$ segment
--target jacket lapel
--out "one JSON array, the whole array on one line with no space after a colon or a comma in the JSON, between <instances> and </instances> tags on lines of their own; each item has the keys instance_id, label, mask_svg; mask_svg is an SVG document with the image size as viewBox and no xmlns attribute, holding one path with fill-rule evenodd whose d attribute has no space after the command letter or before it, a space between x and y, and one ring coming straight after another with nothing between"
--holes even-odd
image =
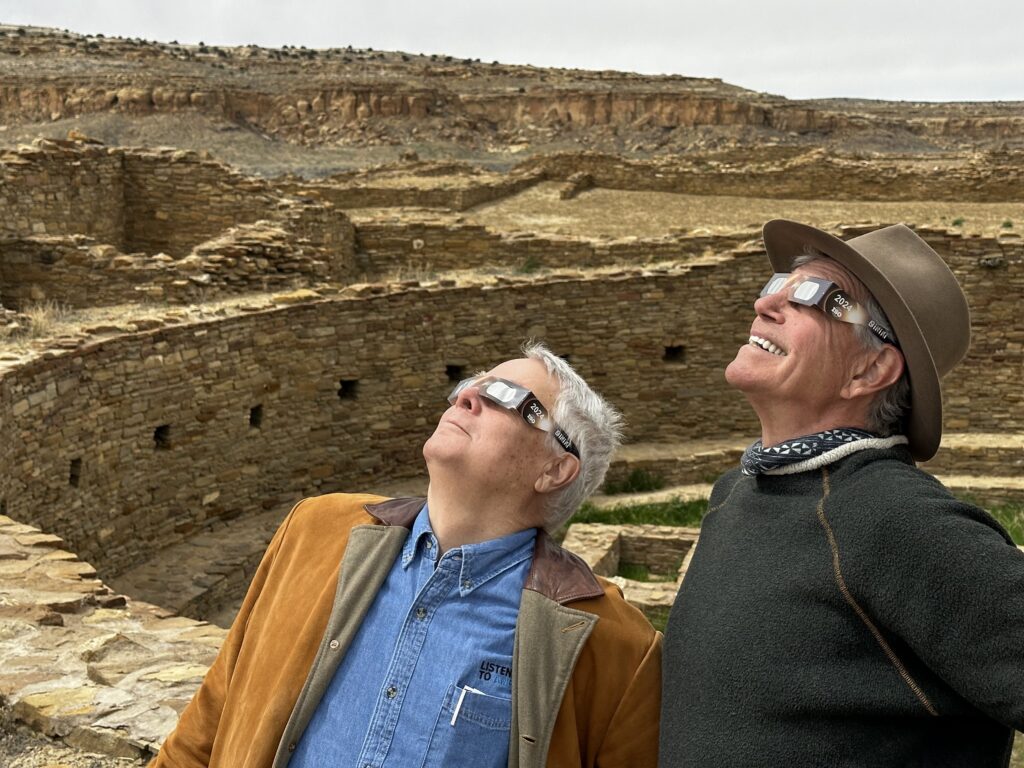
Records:
<instances>
[{"instance_id":1,"label":"jacket lapel","mask_svg":"<svg viewBox=\"0 0 1024 768\"><path fill-rule=\"evenodd\" d=\"M525 589L522 597L516 633L513 667L513 706L508 768L541 768L545 766L557 715L580 653L598 619L596 615L562 605L536 591Z\"/></svg>"},{"instance_id":2,"label":"jacket lapel","mask_svg":"<svg viewBox=\"0 0 1024 768\"><path fill-rule=\"evenodd\" d=\"M305 729L330 683L337 668L383 583L409 532L407 528L400 526L362 525L352 529L346 549L342 559L334 602L325 632L305 683L283 733L273 764L275 768L287 765L291 753Z\"/></svg>"}]
</instances>

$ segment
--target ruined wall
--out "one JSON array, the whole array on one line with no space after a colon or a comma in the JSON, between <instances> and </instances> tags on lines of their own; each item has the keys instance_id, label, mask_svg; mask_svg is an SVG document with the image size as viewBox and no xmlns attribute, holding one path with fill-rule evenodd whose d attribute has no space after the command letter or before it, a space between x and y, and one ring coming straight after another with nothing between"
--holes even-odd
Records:
<instances>
[{"instance_id":1,"label":"ruined wall","mask_svg":"<svg viewBox=\"0 0 1024 768\"><path fill-rule=\"evenodd\" d=\"M272 217L281 198L265 181L240 175L224 165L202 159L197 153L173 150L124 152L124 251L164 252L174 256L184 256L195 246L234 226Z\"/></svg>"},{"instance_id":2,"label":"ruined wall","mask_svg":"<svg viewBox=\"0 0 1024 768\"><path fill-rule=\"evenodd\" d=\"M184 302L218 294L276 290L326 281L345 281L353 275L354 228L346 215L327 204L283 196L262 180L249 178L191 152L105 149L79 141L39 141L31 148L0 155L0 204L5 206L0 222L0 302L18 309L33 301L51 300L74 308L133 302L143 298Z\"/></svg>"},{"instance_id":3,"label":"ruined wall","mask_svg":"<svg viewBox=\"0 0 1024 768\"><path fill-rule=\"evenodd\" d=\"M508 284L410 290L334 300L96 343L4 371L0 380L0 445L7 449L0 487L9 515L65 537L76 551L107 575L126 568L214 519L286 503L303 494L359 488L373 480L421 472L420 447L442 409L452 380L512 355L525 337L544 339L625 412L632 440L673 442L755 434L756 420L743 398L722 384L722 371L750 330L751 304L767 273L762 253L752 250L671 272L646 274L634 269L606 279L508 280ZM947 429L980 431L1024 431L1019 374L1024 365L1021 323L1012 297L1022 295L1024 268L1020 244L944 237L935 244L949 255L967 290L980 338L962 368L947 381Z\"/></svg>"},{"instance_id":4,"label":"ruined wall","mask_svg":"<svg viewBox=\"0 0 1024 768\"><path fill-rule=\"evenodd\" d=\"M542 179L542 173L537 172L526 174L512 174L496 180L433 187L425 186L393 186L377 184L371 179L361 182L331 181L279 185L280 189L296 194L309 195L328 202L340 209L384 207L420 207L443 208L459 211L516 194L535 184Z\"/></svg>"},{"instance_id":5,"label":"ruined wall","mask_svg":"<svg viewBox=\"0 0 1024 768\"><path fill-rule=\"evenodd\" d=\"M124 187L121 154L105 148L70 142L38 141L31 147L0 153L0 235L17 236L85 234L118 247L123 245L124 215Z\"/></svg>"},{"instance_id":6,"label":"ruined wall","mask_svg":"<svg viewBox=\"0 0 1024 768\"><path fill-rule=\"evenodd\" d=\"M413 291L357 300L339 300L103 342L4 373L0 443L15 446L3 473L8 514L66 537L74 550L108 574L145 559L150 551L181 539L210 519L281 504L309 492L357 488L372 479L420 472L419 448L442 409L453 379L513 354L526 336L544 337L623 407L647 440L696 433L709 409L721 414L720 430L750 428L752 419L738 399L718 384L727 350L696 337L707 320L678 297L692 281L713 280L711 270L697 270L689 277L640 278ZM664 363L664 344L689 342L699 365ZM722 286L736 291L736 275L719 272ZM480 323L481 316L504 318L501 323ZM663 397L693 405L681 410Z\"/></svg>"},{"instance_id":7,"label":"ruined wall","mask_svg":"<svg viewBox=\"0 0 1024 768\"><path fill-rule=\"evenodd\" d=\"M709 252L723 252L738 246L747 238L744 234L717 237L685 236L644 239L630 238L612 241L597 241L580 237L497 232L480 225L468 225L444 220L430 221L413 221L405 219L362 221L356 226L356 261L359 269L369 276L393 275L399 270L451 270L493 267L509 271L529 272L541 268L578 268L636 264L701 256Z\"/></svg>"},{"instance_id":8,"label":"ruined wall","mask_svg":"<svg viewBox=\"0 0 1024 768\"><path fill-rule=\"evenodd\" d=\"M964 289L971 310L972 330L971 348L964 361L943 380L945 428L952 431L1024 432L1024 389L1021 385L1021 373L1024 369L1024 317L1020 310L1020 297L1024 296L1024 244L1019 237L991 238L946 236L941 233L918 230L924 239L944 257Z\"/></svg>"},{"instance_id":9,"label":"ruined wall","mask_svg":"<svg viewBox=\"0 0 1024 768\"><path fill-rule=\"evenodd\" d=\"M861 159L831 155L824 150L816 149L798 155L777 157L766 162L758 155L721 160L674 158L670 161L631 161L619 157L594 153L550 155L530 160L516 167L519 172L543 171L548 179L566 179L581 173L591 176L595 186L615 189L660 191L701 195L723 195L770 198L899 201L922 200L980 202L1024 200L1024 154L999 152L979 153L971 162L951 166L947 163L893 161L882 158Z\"/></svg>"}]
</instances>

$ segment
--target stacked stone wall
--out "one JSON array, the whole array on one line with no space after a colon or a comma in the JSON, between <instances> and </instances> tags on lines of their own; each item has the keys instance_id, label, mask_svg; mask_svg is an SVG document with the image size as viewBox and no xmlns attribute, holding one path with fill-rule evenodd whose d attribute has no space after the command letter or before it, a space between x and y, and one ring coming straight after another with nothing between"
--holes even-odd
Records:
<instances>
[{"instance_id":1,"label":"stacked stone wall","mask_svg":"<svg viewBox=\"0 0 1024 768\"><path fill-rule=\"evenodd\" d=\"M794 199L890 201L933 200L967 202L1024 201L1024 155L992 152L978 155L973 163L950 167L946 164L838 157L817 149L800 155L765 162L755 155L732 162L703 159L693 162L676 158L669 162L627 160L619 157L594 153L550 155L530 160L517 167L518 172L543 171L547 178L567 180L576 173L591 175L595 186L614 189L659 191L692 194Z\"/></svg>"},{"instance_id":2,"label":"stacked stone wall","mask_svg":"<svg viewBox=\"0 0 1024 768\"><path fill-rule=\"evenodd\" d=\"M53 301L65 307L80 308L136 302L144 299L186 303L225 295L272 291L348 279L354 273L352 225L345 215L328 207L293 205L277 213L277 220L235 227L195 248L190 255L178 260L166 254L122 253L114 247L83 236L0 238L0 305L21 309L34 302Z\"/></svg>"},{"instance_id":3,"label":"stacked stone wall","mask_svg":"<svg viewBox=\"0 0 1024 768\"><path fill-rule=\"evenodd\" d=\"M628 238L612 241L596 241L579 237L496 232L480 225L446 222L395 220L361 221L356 227L357 266L370 277L392 274L401 269L446 270L489 268L527 272L542 268L579 268L639 264L660 261L687 259L713 252L721 253L738 246L749 237L746 233L721 237L671 236L655 239Z\"/></svg>"},{"instance_id":4,"label":"stacked stone wall","mask_svg":"<svg viewBox=\"0 0 1024 768\"><path fill-rule=\"evenodd\" d=\"M60 535L105 573L116 573L216 520L286 503L308 493L361 489L369 482L422 472L420 448L444 406L451 380L513 355L525 337L545 339L627 415L630 440L671 442L755 434L757 421L742 397L722 384L723 369L749 334L752 301L767 272L763 254L753 249L669 273L624 272L615 277L510 281L508 285L418 289L328 301L110 340L43 358L2 372L0 442L8 451L0 477L9 515ZM1022 328L1012 296L1019 295L1023 268L1019 246L1003 245L1001 265L980 263L995 241L941 237L937 242L965 283L978 326L987 334L947 384L946 428L976 431L1023 430L1019 380Z\"/></svg>"},{"instance_id":5,"label":"stacked stone wall","mask_svg":"<svg viewBox=\"0 0 1024 768\"><path fill-rule=\"evenodd\" d=\"M19 237L84 234L119 247L123 246L124 218L124 188L122 155L105 148L70 142L37 141L33 147L0 153L0 235Z\"/></svg>"},{"instance_id":6,"label":"stacked stone wall","mask_svg":"<svg viewBox=\"0 0 1024 768\"><path fill-rule=\"evenodd\" d=\"M971 347L964 361L943 380L945 429L952 431L998 432L1024 432L1024 388L1020 384L1024 368L1024 315L1020 310L1020 297L1024 296L1024 244L1019 237L990 238L950 236L944 233L919 230L919 234L942 255L964 289L971 310L972 328Z\"/></svg>"},{"instance_id":7,"label":"stacked stone wall","mask_svg":"<svg viewBox=\"0 0 1024 768\"><path fill-rule=\"evenodd\" d=\"M165 252L173 256L184 256L195 246L220 234L229 228L273 217L281 198L266 181L240 175L222 164L202 159L197 153L172 150L157 151L132 151L124 153L124 185L125 213L124 250L152 253Z\"/></svg>"},{"instance_id":8,"label":"stacked stone wall","mask_svg":"<svg viewBox=\"0 0 1024 768\"><path fill-rule=\"evenodd\" d=\"M307 194L328 202L340 209L391 207L416 207L443 208L459 211L516 194L541 181L544 176L540 173L514 174L496 180L489 180L479 183L441 185L437 187L407 186L375 186L372 179L364 182L310 182L293 185L281 185L282 189L298 194Z\"/></svg>"}]
</instances>

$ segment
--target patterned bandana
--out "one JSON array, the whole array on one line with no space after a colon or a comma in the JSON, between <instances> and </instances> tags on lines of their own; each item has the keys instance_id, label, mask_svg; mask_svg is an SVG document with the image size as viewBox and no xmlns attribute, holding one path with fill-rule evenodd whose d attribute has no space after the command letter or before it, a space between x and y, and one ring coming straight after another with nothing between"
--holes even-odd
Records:
<instances>
[{"instance_id":1,"label":"patterned bandana","mask_svg":"<svg viewBox=\"0 0 1024 768\"><path fill-rule=\"evenodd\" d=\"M760 439L747 448L741 459L741 469L744 474L752 476L810 459L847 444L866 439L877 438L875 434L855 428L841 428L822 431L811 435L795 438L767 448L763 447Z\"/></svg>"}]
</instances>

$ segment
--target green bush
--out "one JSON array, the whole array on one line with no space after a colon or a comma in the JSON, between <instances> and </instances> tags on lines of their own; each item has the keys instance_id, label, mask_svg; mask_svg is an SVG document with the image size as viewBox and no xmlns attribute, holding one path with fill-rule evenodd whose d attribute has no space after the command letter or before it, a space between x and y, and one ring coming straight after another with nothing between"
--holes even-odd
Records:
<instances>
[{"instance_id":1,"label":"green bush","mask_svg":"<svg viewBox=\"0 0 1024 768\"><path fill-rule=\"evenodd\" d=\"M641 493L659 490L665 486L664 477L641 468L635 468L621 481L610 480L605 483L603 492L609 495L631 493Z\"/></svg>"},{"instance_id":2,"label":"green bush","mask_svg":"<svg viewBox=\"0 0 1024 768\"><path fill-rule=\"evenodd\" d=\"M707 500L685 501L678 499L665 502L632 505L601 509L588 503L584 504L570 522L575 523L636 524L668 525L698 527L707 511Z\"/></svg>"}]
</instances>

